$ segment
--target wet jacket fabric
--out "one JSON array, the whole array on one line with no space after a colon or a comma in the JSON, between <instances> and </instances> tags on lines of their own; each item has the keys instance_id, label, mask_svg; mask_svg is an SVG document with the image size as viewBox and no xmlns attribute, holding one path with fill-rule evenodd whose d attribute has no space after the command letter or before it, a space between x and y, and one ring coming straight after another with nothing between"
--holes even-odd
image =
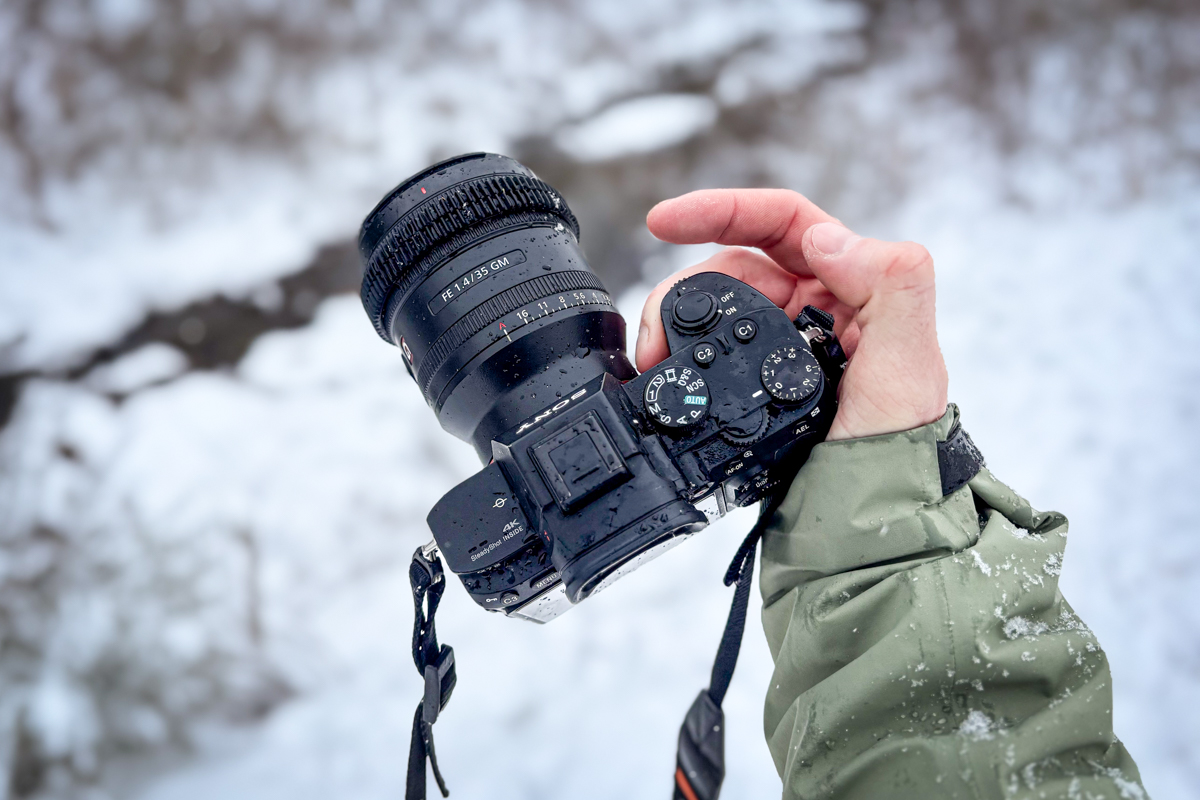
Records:
<instances>
[{"instance_id":1,"label":"wet jacket fabric","mask_svg":"<svg viewBox=\"0 0 1200 800\"><path fill-rule=\"evenodd\" d=\"M1111 671L1096 639L1059 593L1058 580L1067 538L1067 520L1060 513L1039 512L983 468L967 485L943 498L935 443L946 439L959 414L952 405L940 421L906 432L819 445L796 478L764 536L761 582L764 627L776 666L765 705L765 733L788 798L1079 798L1145 798L1137 767L1112 730Z\"/></svg>"}]
</instances>

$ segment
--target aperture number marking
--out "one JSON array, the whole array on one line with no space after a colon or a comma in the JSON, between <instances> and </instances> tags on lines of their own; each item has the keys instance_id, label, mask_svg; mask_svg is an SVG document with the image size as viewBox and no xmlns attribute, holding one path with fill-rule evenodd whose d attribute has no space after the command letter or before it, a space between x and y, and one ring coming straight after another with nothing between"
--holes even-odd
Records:
<instances>
[{"instance_id":1,"label":"aperture number marking","mask_svg":"<svg viewBox=\"0 0 1200 800\"><path fill-rule=\"evenodd\" d=\"M521 308L514 313L513 327L528 324L555 313L572 308L587 305L612 305L610 295L602 291L592 290L581 290L568 292L540 300Z\"/></svg>"}]
</instances>

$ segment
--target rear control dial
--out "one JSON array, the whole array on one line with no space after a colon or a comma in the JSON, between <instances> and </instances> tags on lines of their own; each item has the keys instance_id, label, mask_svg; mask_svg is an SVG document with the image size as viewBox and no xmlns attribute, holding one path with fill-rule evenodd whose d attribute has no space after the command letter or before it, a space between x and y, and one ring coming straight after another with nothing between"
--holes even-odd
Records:
<instances>
[{"instance_id":1,"label":"rear control dial","mask_svg":"<svg viewBox=\"0 0 1200 800\"><path fill-rule=\"evenodd\" d=\"M797 346L787 345L776 348L763 361L761 369L762 382L767 391L776 399L783 402L801 402L812 396L820 388L821 378L821 368L809 349Z\"/></svg>"},{"instance_id":2,"label":"rear control dial","mask_svg":"<svg viewBox=\"0 0 1200 800\"><path fill-rule=\"evenodd\" d=\"M740 446L752 444L762 439L766 434L769 427L769 416L765 408L761 407L741 418L725 424L720 429L721 436L730 443Z\"/></svg>"},{"instance_id":3,"label":"rear control dial","mask_svg":"<svg viewBox=\"0 0 1200 800\"><path fill-rule=\"evenodd\" d=\"M700 422L707 416L710 402L709 390L698 370L686 367L666 367L658 370L646 384L643 399L645 411L659 426L669 429L682 429Z\"/></svg>"}]
</instances>

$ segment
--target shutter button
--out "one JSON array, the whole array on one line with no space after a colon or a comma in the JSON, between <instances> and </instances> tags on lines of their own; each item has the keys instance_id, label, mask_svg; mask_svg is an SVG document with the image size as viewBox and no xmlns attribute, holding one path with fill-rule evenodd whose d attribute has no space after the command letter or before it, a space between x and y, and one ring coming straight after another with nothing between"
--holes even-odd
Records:
<instances>
[{"instance_id":1,"label":"shutter button","mask_svg":"<svg viewBox=\"0 0 1200 800\"><path fill-rule=\"evenodd\" d=\"M714 297L709 293L697 290L693 290L685 293L676 300L672 313L672 322L675 328L682 333L697 333L707 330L721 314Z\"/></svg>"}]
</instances>

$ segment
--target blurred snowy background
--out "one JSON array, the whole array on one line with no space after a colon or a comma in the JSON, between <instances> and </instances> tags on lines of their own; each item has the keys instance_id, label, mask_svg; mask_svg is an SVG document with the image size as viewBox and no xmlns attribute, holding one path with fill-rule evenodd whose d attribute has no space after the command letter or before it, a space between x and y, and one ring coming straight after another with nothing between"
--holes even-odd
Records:
<instances>
[{"instance_id":1,"label":"blurred snowy background","mask_svg":"<svg viewBox=\"0 0 1200 800\"><path fill-rule=\"evenodd\" d=\"M994 471L1042 508L1064 510L1073 522L1063 590L1109 651L1115 679L1116 723L1155 798L1193 798L1200 783L1200 485L1200 7L1192 0L694 0L575 2L544 0L6 0L0 7L0 797L166 800L401 797L412 709L421 690L409 656L411 605L405 571L432 501L479 467L469 449L439 430L393 350L375 337L354 294L359 271L351 241L360 220L386 190L417 168L457 152L486 149L517 155L563 192L581 219L585 250L631 316L651 284L707 251L658 245L641 224L654 201L697 187L767 185L797 188L864 233L924 242L938 261L940 327L955 399ZM452 579L439 628L458 653L460 685L437 730L441 762L456 798L666 797L679 719L706 678L730 596L718 579L751 517L743 511L544 628L484 614ZM761 704L771 662L753 622L728 702L729 798L778 796L779 784L761 734Z\"/></svg>"}]
</instances>

